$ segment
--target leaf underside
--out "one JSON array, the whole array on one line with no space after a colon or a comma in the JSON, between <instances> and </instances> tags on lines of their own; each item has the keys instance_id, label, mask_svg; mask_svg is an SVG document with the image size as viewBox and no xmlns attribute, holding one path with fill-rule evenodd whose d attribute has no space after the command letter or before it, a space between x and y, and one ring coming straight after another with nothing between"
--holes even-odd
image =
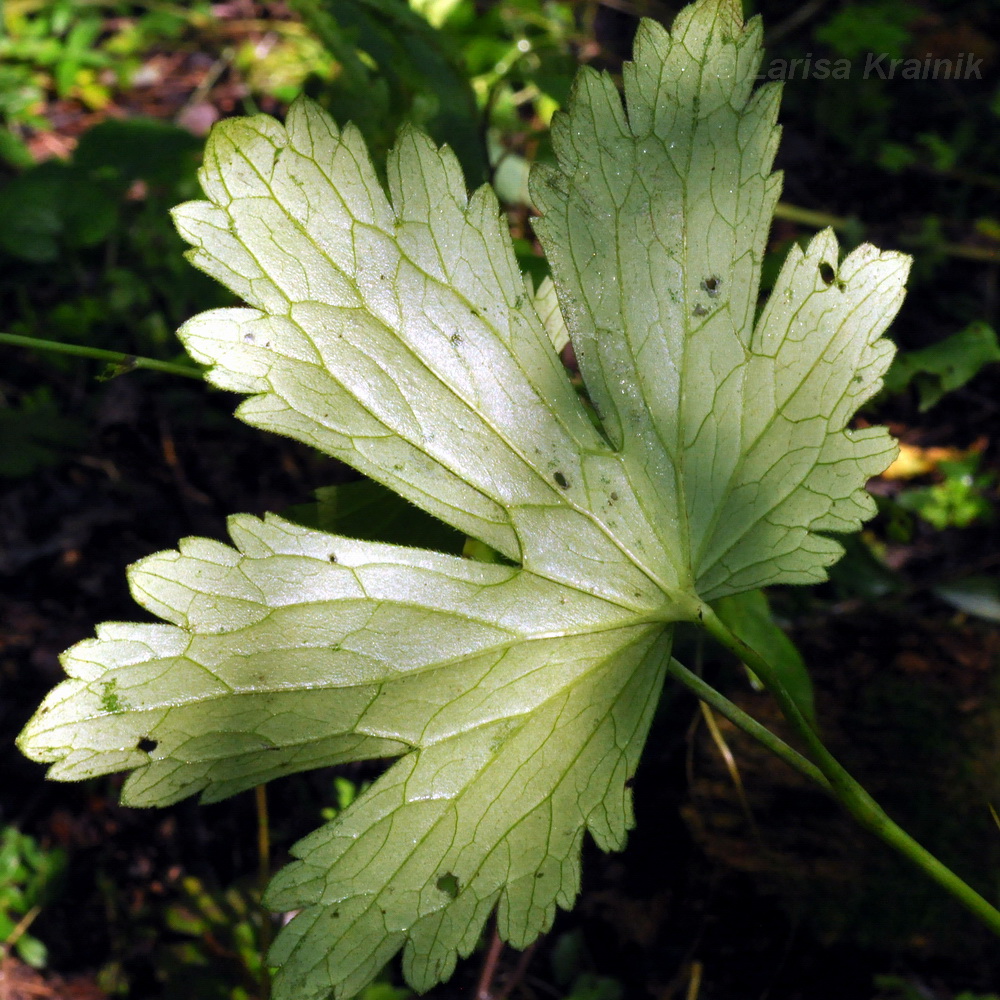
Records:
<instances>
[{"instance_id":1,"label":"leaf underside","mask_svg":"<svg viewBox=\"0 0 1000 1000\"><path fill-rule=\"evenodd\" d=\"M518 271L505 221L488 187L469 195L453 154L406 129L388 160L388 197L353 126L340 130L314 103L298 100L283 126L265 116L225 121L211 133L201 178L207 199L174 210L193 263L231 288L249 305L197 315L179 333L214 384L247 395L237 412L248 423L314 444L503 555L511 566L330 535L271 516L230 518L231 546L195 537L131 567L134 597L168 625L106 624L62 658L67 673L21 736L21 747L63 781L130 769L122 799L137 806L163 804L197 792L211 801L281 775L351 760L401 758L342 814L294 847L297 859L274 879L266 901L277 910L301 910L274 944L275 996L298 1000L356 994L401 947L406 978L419 991L448 976L495 908L502 938L524 947L577 895L583 830L605 849L621 849L632 822L631 783L670 652L671 622L694 618L704 602L775 583L817 582L841 549L826 533L856 530L873 509L862 485L891 461L895 445L883 429L847 430L854 411L877 390L893 349L880 336L901 302L907 258L863 245L842 261L831 231L792 251L756 323L759 271L780 178L772 172L779 87L752 88L760 55L760 23L742 24L737 0L705 0L682 11L671 32L644 20L625 74L625 107L609 78L584 69L552 133L558 165L532 175L538 230L555 280L534 291ZM557 355L569 332L599 429L578 397Z\"/></svg>"}]
</instances>

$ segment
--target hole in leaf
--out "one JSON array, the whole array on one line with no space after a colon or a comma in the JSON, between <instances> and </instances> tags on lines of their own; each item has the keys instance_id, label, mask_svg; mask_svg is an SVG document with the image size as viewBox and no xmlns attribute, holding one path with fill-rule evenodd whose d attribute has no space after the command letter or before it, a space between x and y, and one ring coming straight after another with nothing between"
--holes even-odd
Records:
<instances>
[{"instance_id":1,"label":"hole in leaf","mask_svg":"<svg viewBox=\"0 0 1000 1000\"><path fill-rule=\"evenodd\" d=\"M701 287L709 296L714 297L718 294L721 284L721 279L716 276L711 276L702 280Z\"/></svg>"},{"instance_id":2,"label":"hole in leaf","mask_svg":"<svg viewBox=\"0 0 1000 1000\"><path fill-rule=\"evenodd\" d=\"M569 486L569 482L565 475L560 471L556 471L553 476L554 480L559 487L566 490Z\"/></svg>"},{"instance_id":3,"label":"hole in leaf","mask_svg":"<svg viewBox=\"0 0 1000 1000\"><path fill-rule=\"evenodd\" d=\"M827 286L831 285L834 281L836 276L833 268L828 262L824 261L819 264L819 273L822 280Z\"/></svg>"},{"instance_id":4,"label":"hole in leaf","mask_svg":"<svg viewBox=\"0 0 1000 1000\"><path fill-rule=\"evenodd\" d=\"M562 363L568 370L574 374L579 373L579 365L575 350L572 344L568 342L562 349L560 353L560 359Z\"/></svg>"},{"instance_id":5,"label":"hole in leaf","mask_svg":"<svg viewBox=\"0 0 1000 1000\"><path fill-rule=\"evenodd\" d=\"M137 744L137 749L142 752L149 753L153 752L158 747L158 741L152 739L148 737L141 737Z\"/></svg>"},{"instance_id":6,"label":"hole in leaf","mask_svg":"<svg viewBox=\"0 0 1000 1000\"><path fill-rule=\"evenodd\" d=\"M459 879L452 873L448 872L439 877L436 882L436 887L447 895L452 899L456 899L459 892Z\"/></svg>"}]
</instances>

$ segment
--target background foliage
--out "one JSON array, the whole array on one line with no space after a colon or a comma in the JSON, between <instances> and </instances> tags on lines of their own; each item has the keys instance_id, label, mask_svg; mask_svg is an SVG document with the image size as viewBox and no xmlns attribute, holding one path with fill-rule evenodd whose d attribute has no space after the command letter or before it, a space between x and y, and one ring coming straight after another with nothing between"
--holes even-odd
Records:
<instances>
[{"instance_id":1,"label":"background foliage","mask_svg":"<svg viewBox=\"0 0 1000 1000\"><path fill-rule=\"evenodd\" d=\"M1000 11L989 1L761 2L753 8L764 15L771 71L787 75L780 155L787 183L767 262L771 281L789 245L832 223L849 249L863 239L916 254L910 295L892 331L902 351L867 421L888 422L904 446L895 466L872 484L882 511L821 589L769 592L770 605L731 609L750 628L778 620L809 664L820 725L844 758L897 816L972 883L996 894L1000 833L989 806L1000 808L1000 595L996 522L1000 192ZM437 526L402 523L392 500L294 443L265 439L229 418L233 401L193 380L0 344L0 940L6 941L0 995L260 997L267 991L259 953L272 928L255 901L268 863L376 772L365 766L281 782L270 791L270 818L250 794L203 810L189 804L147 815L118 808L112 779L77 787L50 786L12 750L13 736L58 675L55 653L91 633L94 620L138 615L124 588L124 565L189 533L222 537L226 511L291 511L304 522L393 541L420 541ZM183 260L166 208L198 193L194 174L207 127L222 115L281 111L302 89L363 131L380 163L400 123L410 120L456 149L471 183L491 179L507 206L524 268L541 275L525 184L528 164L552 159L546 131L580 62L618 72L640 14L669 23L681 4L523 0L306 0L180 4L7 0L0 46L0 328L4 333L181 362L173 330L187 317L229 299ZM719 721L680 695L665 697L635 789L639 825L624 856L587 858L583 901L528 958L483 947L437 996L460 995L486 976L495 995L575 997L985 997L1000 977L996 948L946 901L902 871L821 800ZM980 78L908 80L863 73L870 53L896 58L981 59ZM767 720L770 709L744 672L712 648L689 651L742 704ZM802 69L805 58L850 61L848 79L823 79ZM405 996L391 967L368 1000Z\"/></svg>"}]
</instances>

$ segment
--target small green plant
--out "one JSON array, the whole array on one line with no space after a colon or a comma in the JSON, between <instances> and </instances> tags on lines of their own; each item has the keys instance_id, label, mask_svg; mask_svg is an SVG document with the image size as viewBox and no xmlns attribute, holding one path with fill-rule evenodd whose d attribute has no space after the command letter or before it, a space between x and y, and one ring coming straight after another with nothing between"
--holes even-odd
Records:
<instances>
[{"instance_id":1,"label":"small green plant","mask_svg":"<svg viewBox=\"0 0 1000 1000\"><path fill-rule=\"evenodd\" d=\"M69 678L51 693L21 736L20 747L62 781L130 769L122 799L136 805L165 804L196 793L209 802L292 772L353 760L399 757L387 772L293 850L296 860L272 880L264 904L295 913L270 952L276 997L297 1000L358 994L400 949L406 981L421 991L448 977L495 909L500 937L521 948L537 937L578 894L583 833L605 850L621 849L633 820L630 785L665 676L683 683L839 800L864 826L893 845L999 932L1000 913L896 826L830 754L808 717L807 691L791 692L784 672L737 634L767 637L759 601L730 629L717 603L772 584L820 582L843 551L831 534L855 532L875 510L863 483L888 465L896 446L884 428L850 428L855 410L878 391L894 350L881 335L901 302L909 259L864 244L842 259L832 230L790 252L758 316L759 275L781 177L773 173L779 86L754 87L762 30L757 18L744 26L738 0L702 0L681 12L671 33L645 20L624 73L625 105L610 78L584 70L552 132L557 166L534 173L531 189L553 278L536 287L522 276L495 194L485 186L469 197L456 156L407 127L387 161L387 195L356 128L340 128L313 102L297 100L283 126L263 115L225 122L212 133L200 178L206 198L174 210L193 262L248 303L195 316L179 334L214 385L247 395L237 414L252 425L296 437L340 458L469 538L481 559L347 537L273 517L231 517L232 546L194 537L131 568L132 593L165 624L106 623L62 658ZM808 756L795 752L670 656L677 622L702 626L773 692ZM586 392L582 399L558 356L571 339ZM582 984L583 995L607 995L607 984Z\"/></svg>"},{"instance_id":2,"label":"small green plant","mask_svg":"<svg viewBox=\"0 0 1000 1000\"><path fill-rule=\"evenodd\" d=\"M40 130L52 128L43 113L47 98L75 99L91 110L102 110L111 102L115 87L126 85L140 67L142 53L165 39L176 38L189 22L211 21L210 5L199 0L184 6L148 5L153 8L136 14L135 5L113 1L97 4L80 3L75 0L50 0L44 3L9 3L0 12L0 124L11 131L0 131L0 156L20 166L31 163L16 135L24 126ZM119 25L109 26L107 13L120 13Z\"/></svg>"},{"instance_id":3,"label":"small green plant","mask_svg":"<svg viewBox=\"0 0 1000 1000\"><path fill-rule=\"evenodd\" d=\"M45 849L32 837L11 826L0 829L0 943L3 953L13 950L22 961L37 968L45 967L48 957L47 948L43 942L29 933L28 929L47 901L65 866L66 860L64 852L58 849Z\"/></svg>"},{"instance_id":4,"label":"small green plant","mask_svg":"<svg viewBox=\"0 0 1000 1000\"><path fill-rule=\"evenodd\" d=\"M982 455L973 453L960 460L939 462L937 468L943 478L941 482L929 486L912 488L901 493L896 502L903 508L914 513L938 530L951 527L964 528L978 521L987 520L992 516L993 508L987 492L995 483L995 473L978 471Z\"/></svg>"},{"instance_id":5,"label":"small green plant","mask_svg":"<svg viewBox=\"0 0 1000 1000\"><path fill-rule=\"evenodd\" d=\"M349 779L338 775L334 780L335 805L321 808L321 816L325 822L333 821L337 815L347 809L357 797L359 793L364 791L368 787L368 783L363 783L359 786Z\"/></svg>"},{"instance_id":6,"label":"small green plant","mask_svg":"<svg viewBox=\"0 0 1000 1000\"><path fill-rule=\"evenodd\" d=\"M163 948L159 963L171 996L216 997L220 1000L245 1000L258 994L259 985L266 975L264 958L265 932L262 927L268 918L261 911L258 889L234 886L215 892L194 876L187 876L179 883L180 898L166 910L165 925L181 940Z\"/></svg>"}]
</instances>

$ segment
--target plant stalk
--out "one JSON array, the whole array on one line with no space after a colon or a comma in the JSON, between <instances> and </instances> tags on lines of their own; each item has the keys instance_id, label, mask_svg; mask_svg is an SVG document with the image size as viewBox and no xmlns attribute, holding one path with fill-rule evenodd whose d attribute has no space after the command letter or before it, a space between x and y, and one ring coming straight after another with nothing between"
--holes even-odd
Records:
<instances>
[{"instance_id":1,"label":"plant stalk","mask_svg":"<svg viewBox=\"0 0 1000 1000\"><path fill-rule=\"evenodd\" d=\"M869 794L832 755L782 684L779 677L766 660L729 630L709 606L703 605L700 614L701 625L722 645L729 650L757 675L776 699L783 713L805 746L813 761L826 780L830 794L863 826L905 857L950 893L988 927L1000 936L1000 912L991 904L895 823Z\"/></svg>"},{"instance_id":2,"label":"plant stalk","mask_svg":"<svg viewBox=\"0 0 1000 1000\"><path fill-rule=\"evenodd\" d=\"M0 332L0 344L89 358L107 362L119 368L121 374L138 369L145 369L200 380L204 378L202 370L191 365L179 364L146 357L92 347Z\"/></svg>"},{"instance_id":3,"label":"plant stalk","mask_svg":"<svg viewBox=\"0 0 1000 1000\"><path fill-rule=\"evenodd\" d=\"M830 783L819 768L784 742L767 728L726 698L703 679L672 657L665 671L692 691L698 698L768 749L791 767L829 792L831 788Z\"/></svg>"}]
</instances>

